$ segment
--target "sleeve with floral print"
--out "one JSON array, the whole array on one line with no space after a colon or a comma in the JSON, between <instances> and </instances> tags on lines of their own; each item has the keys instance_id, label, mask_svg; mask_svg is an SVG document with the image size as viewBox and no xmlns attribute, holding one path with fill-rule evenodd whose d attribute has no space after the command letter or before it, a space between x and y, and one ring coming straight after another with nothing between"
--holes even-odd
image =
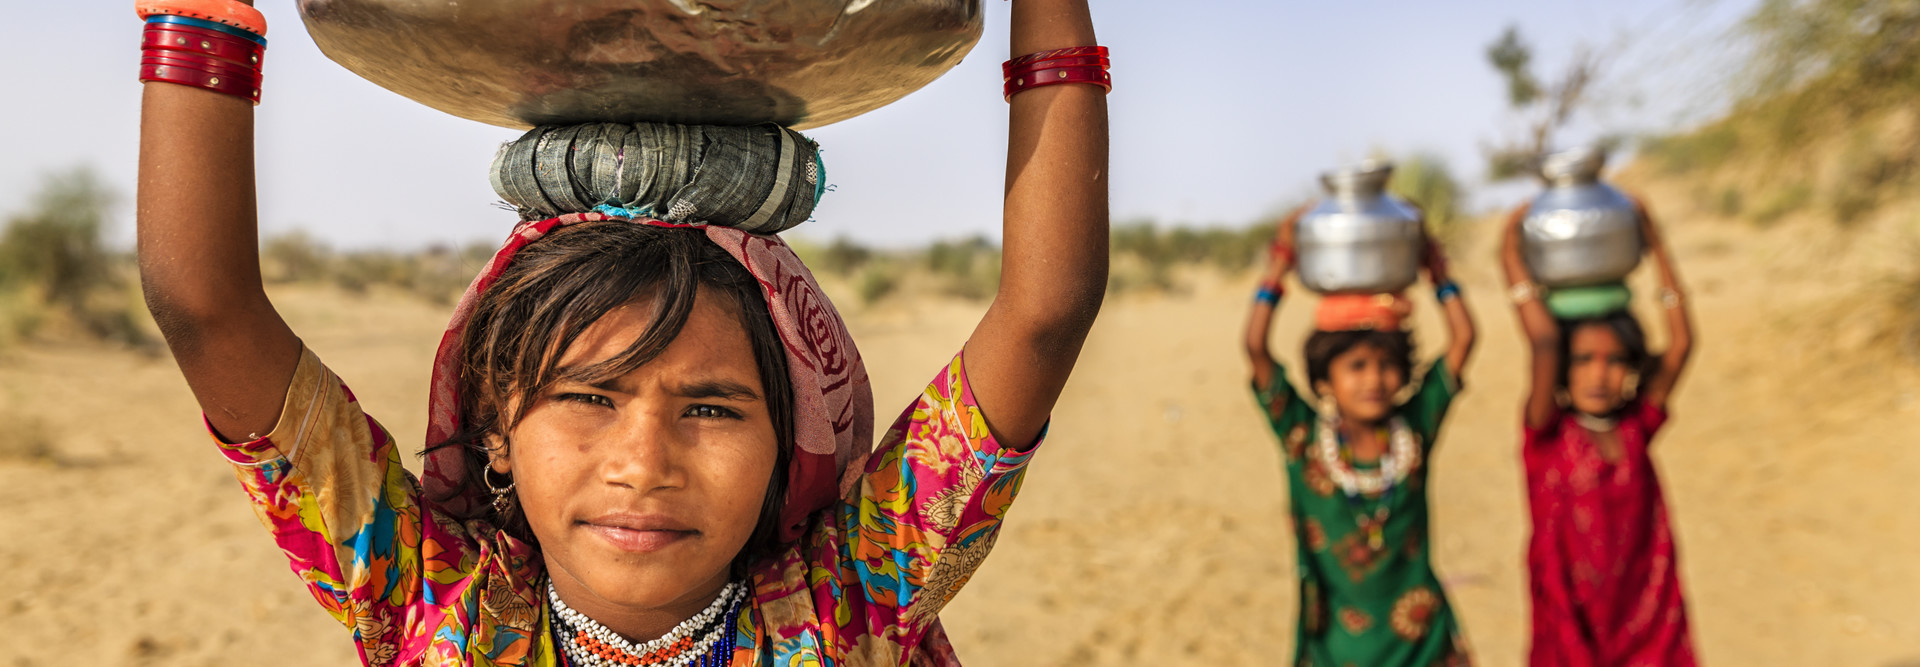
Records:
<instances>
[{"instance_id":1,"label":"sleeve with floral print","mask_svg":"<svg viewBox=\"0 0 1920 667\"><path fill-rule=\"evenodd\" d=\"M1025 468L1035 448L1005 449L988 431L985 419L968 385L962 356L958 355L938 374L921 395L892 425L867 463L865 476L840 510L839 527L848 541L843 570L857 575L857 601L853 608L865 616L865 634L900 647L916 647L939 613L977 569L995 543L1004 517L1021 485Z\"/></svg>"},{"instance_id":2,"label":"sleeve with floral print","mask_svg":"<svg viewBox=\"0 0 1920 667\"><path fill-rule=\"evenodd\" d=\"M385 664L401 645L405 608L420 600L429 569L441 577L471 569L474 551L462 529L437 517L423 526L419 484L402 466L389 432L361 410L352 392L311 351L303 350L277 423L269 434L237 445L214 439L233 466L259 517L320 604L352 632L368 664ZM429 552L437 567L423 565L423 553ZM422 549L423 539L434 547Z\"/></svg>"}]
</instances>

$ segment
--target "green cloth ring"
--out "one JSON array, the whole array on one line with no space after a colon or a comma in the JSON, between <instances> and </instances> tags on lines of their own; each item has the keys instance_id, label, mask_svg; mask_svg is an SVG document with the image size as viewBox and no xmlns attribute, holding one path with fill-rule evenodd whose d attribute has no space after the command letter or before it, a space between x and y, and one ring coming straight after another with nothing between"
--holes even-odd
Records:
<instances>
[{"instance_id":1,"label":"green cloth ring","mask_svg":"<svg viewBox=\"0 0 1920 667\"><path fill-rule=\"evenodd\" d=\"M1627 309L1631 299L1631 291L1623 282L1599 285L1554 289L1546 297L1547 308L1556 318L1567 320L1597 318Z\"/></svg>"}]
</instances>

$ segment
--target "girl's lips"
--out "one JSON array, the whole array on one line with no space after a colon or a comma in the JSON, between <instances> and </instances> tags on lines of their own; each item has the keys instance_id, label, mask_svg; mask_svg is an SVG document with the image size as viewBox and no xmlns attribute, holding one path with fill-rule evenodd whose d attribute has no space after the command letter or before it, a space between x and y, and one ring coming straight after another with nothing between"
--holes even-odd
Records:
<instances>
[{"instance_id":1,"label":"girl's lips","mask_svg":"<svg viewBox=\"0 0 1920 667\"><path fill-rule=\"evenodd\" d=\"M698 531L679 521L663 515L616 512L584 521L585 527L619 550L641 553L655 552L696 536Z\"/></svg>"},{"instance_id":2,"label":"girl's lips","mask_svg":"<svg viewBox=\"0 0 1920 667\"><path fill-rule=\"evenodd\" d=\"M585 526L588 531L598 536L612 546L623 551L642 553L648 553L662 550L691 538L695 535L694 531L682 530L644 530L590 523Z\"/></svg>"}]
</instances>

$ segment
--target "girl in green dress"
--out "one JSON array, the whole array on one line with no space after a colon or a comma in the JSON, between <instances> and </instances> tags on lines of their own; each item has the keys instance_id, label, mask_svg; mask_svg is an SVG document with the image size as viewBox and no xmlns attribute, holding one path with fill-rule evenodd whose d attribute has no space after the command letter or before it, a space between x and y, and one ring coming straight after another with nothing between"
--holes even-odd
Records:
<instances>
[{"instance_id":1,"label":"girl in green dress","mask_svg":"<svg viewBox=\"0 0 1920 667\"><path fill-rule=\"evenodd\" d=\"M1397 296L1329 298L1323 302L1319 328L1308 339L1305 352L1312 398L1297 393L1268 349L1269 328L1280 299L1282 280L1292 267L1296 212L1281 226L1249 320L1246 343L1255 394L1283 447L1298 557L1300 600L1293 664L1338 667L1353 665L1376 667L1470 664L1458 624L1431 565L1425 485L1433 445L1472 349L1475 327L1437 247L1431 243L1423 263L1449 325L1450 344L1445 356L1431 364L1409 399L1396 402L1412 374L1412 339L1401 327L1406 299Z\"/></svg>"}]
</instances>

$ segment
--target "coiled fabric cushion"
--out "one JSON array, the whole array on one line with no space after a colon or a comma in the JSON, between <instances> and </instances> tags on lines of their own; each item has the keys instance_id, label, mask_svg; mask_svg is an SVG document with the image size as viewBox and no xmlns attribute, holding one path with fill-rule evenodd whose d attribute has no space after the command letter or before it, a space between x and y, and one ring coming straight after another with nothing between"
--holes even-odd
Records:
<instances>
[{"instance_id":1,"label":"coiled fabric cushion","mask_svg":"<svg viewBox=\"0 0 1920 667\"><path fill-rule=\"evenodd\" d=\"M1623 283L1610 283L1600 285L1554 289L1549 292L1546 299L1546 305L1554 317L1563 320L1576 320L1602 317L1627 308L1631 300L1631 290Z\"/></svg>"},{"instance_id":2,"label":"coiled fabric cushion","mask_svg":"<svg viewBox=\"0 0 1920 667\"><path fill-rule=\"evenodd\" d=\"M493 162L491 180L495 192L518 210L522 220L537 220L598 210L623 217L642 217L677 223L699 223L730 227L757 234L771 234L790 229L809 219L825 187L817 144L799 133L773 124L746 126L709 126L654 123L595 123L578 125L538 127L502 147Z\"/></svg>"},{"instance_id":3,"label":"coiled fabric cushion","mask_svg":"<svg viewBox=\"0 0 1920 667\"><path fill-rule=\"evenodd\" d=\"M1392 332L1401 330L1406 318L1411 314L1412 304L1402 293L1329 295L1323 298L1315 312L1316 329L1322 331L1345 331L1368 330Z\"/></svg>"}]
</instances>

